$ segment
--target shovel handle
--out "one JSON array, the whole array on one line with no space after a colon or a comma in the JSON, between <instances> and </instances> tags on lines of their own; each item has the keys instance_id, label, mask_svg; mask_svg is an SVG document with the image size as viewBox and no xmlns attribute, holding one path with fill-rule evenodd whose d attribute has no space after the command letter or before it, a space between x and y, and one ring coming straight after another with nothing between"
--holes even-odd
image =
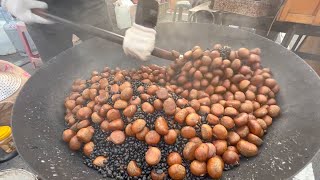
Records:
<instances>
[{"instance_id":1,"label":"shovel handle","mask_svg":"<svg viewBox=\"0 0 320 180\"><path fill-rule=\"evenodd\" d=\"M87 24L79 24L63 18L50 14L46 12L41 9L34 9L31 11L35 14L53 21L67 26L76 30L80 30L92 35L99 37L118 44L122 45L124 37L116 33L109 31ZM177 58L172 53L166 50L156 47L155 47L151 54L152 55L156 57L172 61L173 61Z\"/></svg>"}]
</instances>

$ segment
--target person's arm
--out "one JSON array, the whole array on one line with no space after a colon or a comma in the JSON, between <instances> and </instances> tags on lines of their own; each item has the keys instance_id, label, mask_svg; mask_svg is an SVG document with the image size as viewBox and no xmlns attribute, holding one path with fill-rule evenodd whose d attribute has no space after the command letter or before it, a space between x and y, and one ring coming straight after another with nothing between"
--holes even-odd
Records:
<instances>
[{"instance_id":1,"label":"person's arm","mask_svg":"<svg viewBox=\"0 0 320 180\"><path fill-rule=\"evenodd\" d=\"M158 11L159 5L156 0L139 0L136 13L136 18L135 22L132 27L127 30L124 38L123 47L125 54L129 55L136 58L144 61L148 60L154 48L155 44L155 40L156 32L154 29L157 23L158 15Z\"/></svg>"},{"instance_id":2,"label":"person's arm","mask_svg":"<svg viewBox=\"0 0 320 180\"><path fill-rule=\"evenodd\" d=\"M3 8L20 20L26 23L37 23L50 24L51 22L37 15L33 14L31 10L34 9L38 8L39 9L46 9L49 7L48 6L45 2L34 0L0 0L2 8Z\"/></svg>"}]
</instances>

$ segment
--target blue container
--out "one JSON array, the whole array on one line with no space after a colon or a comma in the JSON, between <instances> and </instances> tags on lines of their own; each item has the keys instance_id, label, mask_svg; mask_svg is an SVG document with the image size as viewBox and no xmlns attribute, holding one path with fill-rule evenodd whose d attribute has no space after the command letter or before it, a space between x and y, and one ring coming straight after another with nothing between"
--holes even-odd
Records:
<instances>
[{"instance_id":1,"label":"blue container","mask_svg":"<svg viewBox=\"0 0 320 180\"><path fill-rule=\"evenodd\" d=\"M4 30L12 43L16 49L18 53L22 56L27 56L26 52L19 36L16 23L19 22L14 18L6 11L1 7L0 8L0 13L2 16L2 17L6 22L3 26ZM32 52L37 52L36 46L35 46L33 41L28 33L26 33L26 36Z\"/></svg>"}]
</instances>

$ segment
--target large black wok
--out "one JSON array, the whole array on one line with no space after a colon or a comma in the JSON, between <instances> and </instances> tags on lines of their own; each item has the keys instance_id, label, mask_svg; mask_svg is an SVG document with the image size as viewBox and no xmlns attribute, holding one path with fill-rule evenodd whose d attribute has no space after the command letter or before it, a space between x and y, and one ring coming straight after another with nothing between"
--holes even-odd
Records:
<instances>
[{"instance_id":1,"label":"large black wok","mask_svg":"<svg viewBox=\"0 0 320 180\"><path fill-rule=\"evenodd\" d=\"M157 46L168 49L173 49L183 52L198 44L204 47L211 47L213 43L225 44L235 48L243 46L251 48L258 47L262 49L263 65L271 68L281 88L277 99L282 109L282 116L276 119L264 139L265 143L261 146L259 156L241 161L241 166L223 174L224 178L241 179L282 179L291 177L306 165L320 148L320 112L320 92L319 94L320 84L319 78L313 70L300 58L280 45L259 36L240 30L206 24L175 24L170 23L158 25ZM46 64L26 83L17 100L13 115L13 134L19 153L23 158L42 178L53 179L98 179L102 177L95 171L85 166L79 154L71 152L61 138L61 134L64 129L64 111L63 104L65 96L69 93L72 81L78 78L88 78L92 70L102 70L104 66L127 68L137 67L141 64L139 61L131 59L125 56L120 46L100 39L92 39L58 55ZM153 58L150 63L165 65L169 64L169 61Z\"/></svg>"}]
</instances>

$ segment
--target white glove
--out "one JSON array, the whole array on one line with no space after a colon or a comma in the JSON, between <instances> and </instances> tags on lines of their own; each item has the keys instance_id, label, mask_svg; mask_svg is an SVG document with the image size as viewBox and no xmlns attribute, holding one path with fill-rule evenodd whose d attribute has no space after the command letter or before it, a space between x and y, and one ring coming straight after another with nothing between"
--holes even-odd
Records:
<instances>
[{"instance_id":1,"label":"white glove","mask_svg":"<svg viewBox=\"0 0 320 180\"><path fill-rule=\"evenodd\" d=\"M129 55L141 60L144 61L148 60L154 48L155 44L155 40L156 32L154 29L145 27L142 26L134 23L133 26L126 31L123 44L123 49L126 55Z\"/></svg>"},{"instance_id":2,"label":"white glove","mask_svg":"<svg viewBox=\"0 0 320 180\"><path fill-rule=\"evenodd\" d=\"M41 17L32 13L31 10L36 8L43 9L47 9L48 7L47 3L41 1L33 0L1 0L1 6L7 10L10 13L20 20L26 23L36 23L47 24L51 24L52 22Z\"/></svg>"}]
</instances>

